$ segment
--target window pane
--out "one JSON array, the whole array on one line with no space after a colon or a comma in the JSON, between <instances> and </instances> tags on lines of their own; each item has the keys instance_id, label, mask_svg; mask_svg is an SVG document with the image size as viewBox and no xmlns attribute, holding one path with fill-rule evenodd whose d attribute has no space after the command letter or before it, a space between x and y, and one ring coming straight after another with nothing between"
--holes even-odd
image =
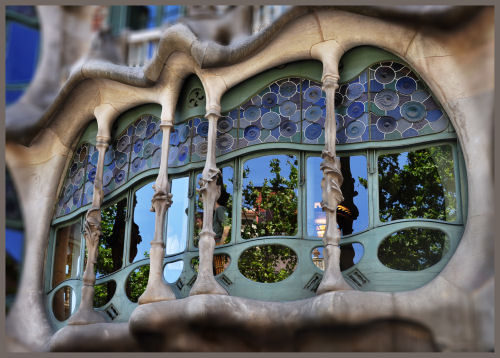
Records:
<instances>
[{"instance_id":1,"label":"window pane","mask_svg":"<svg viewBox=\"0 0 500 358\"><path fill-rule=\"evenodd\" d=\"M183 177L172 180L171 190L173 203L172 204L168 211L167 231L166 248L166 254L170 255L185 251L186 246L187 235L188 227L188 212L189 200L188 196L189 186L189 177Z\"/></svg>"},{"instance_id":2,"label":"window pane","mask_svg":"<svg viewBox=\"0 0 500 358\"><path fill-rule=\"evenodd\" d=\"M139 267L130 273L127 279L125 289L127 297L133 302L138 302L138 299L143 293L146 289L149 277L149 272L150 266L148 264Z\"/></svg>"},{"instance_id":3,"label":"window pane","mask_svg":"<svg viewBox=\"0 0 500 358\"><path fill-rule=\"evenodd\" d=\"M358 263L364 255L364 248L362 244L358 243L354 243L350 244L345 244L340 246L341 251L340 256L340 270L344 271ZM311 257L314 264L321 270L325 270L325 263L323 254L324 246L320 246L313 249Z\"/></svg>"},{"instance_id":4,"label":"window pane","mask_svg":"<svg viewBox=\"0 0 500 358\"><path fill-rule=\"evenodd\" d=\"M446 249L446 243L445 234L439 230L420 228L411 228L402 230L394 233L381 242L378 251L378 257L383 264L388 267L396 270L413 271L417 271L425 269L435 264L440 261Z\"/></svg>"},{"instance_id":5,"label":"window pane","mask_svg":"<svg viewBox=\"0 0 500 358\"><path fill-rule=\"evenodd\" d=\"M75 311L76 297L75 293L70 286L65 286L58 289L58 291L54 294L52 304L53 313L57 320L64 321L68 319Z\"/></svg>"},{"instance_id":6,"label":"window pane","mask_svg":"<svg viewBox=\"0 0 500 358\"><path fill-rule=\"evenodd\" d=\"M456 221L456 197L453 156L451 146L444 145L413 151L383 155L378 158L379 192L379 204L380 220L385 222L398 219L419 218L434 219L452 221Z\"/></svg>"},{"instance_id":7,"label":"window pane","mask_svg":"<svg viewBox=\"0 0 500 358\"><path fill-rule=\"evenodd\" d=\"M352 156L348 157L340 157L343 180L341 188L344 199L337 207L337 223L343 235L347 235L361 231L367 228L368 224L368 202L367 179L367 165L365 156ZM319 157L309 157L307 160L307 173L306 177L307 185L307 232L308 236L319 237L323 237L326 226L326 214L321 208L322 193L321 182L324 173L320 170L320 164L323 160Z\"/></svg>"},{"instance_id":8,"label":"window pane","mask_svg":"<svg viewBox=\"0 0 500 358\"><path fill-rule=\"evenodd\" d=\"M133 219L131 234L129 264L149 257L150 248L151 248L150 244L154 237L155 223L155 212L151 212L151 201L154 194L154 190L152 187L152 181L135 192L134 196Z\"/></svg>"},{"instance_id":9,"label":"window pane","mask_svg":"<svg viewBox=\"0 0 500 358\"><path fill-rule=\"evenodd\" d=\"M222 168L221 167L222 177L222 181L221 194L216 203L213 220L213 229L216 235L215 236L216 246L229 243L231 240L232 216L233 190L233 179L234 171L232 167L227 166ZM194 236L194 243L195 247L198 247L199 235L203 226L203 203L200 196L197 191L195 198L195 213ZM196 176L197 187L199 188L199 181L201 178L201 173Z\"/></svg>"},{"instance_id":10,"label":"window pane","mask_svg":"<svg viewBox=\"0 0 500 358\"><path fill-rule=\"evenodd\" d=\"M184 262L181 260L166 264L163 271L163 275L165 279L168 283L175 283L179 278L182 272L184 266Z\"/></svg>"},{"instance_id":11,"label":"window pane","mask_svg":"<svg viewBox=\"0 0 500 358\"><path fill-rule=\"evenodd\" d=\"M52 282L52 287L54 287L66 279L77 277L79 272L80 260L80 250L82 238L81 231L81 226L80 221L71 225L58 229L56 236Z\"/></svg>"},{"instance_id":12,"label":"window pane","mask_svg":"<svg viewBox=\"0 0 500 358\"><path fill-rule=\"evenodd\" d=\"M267 236L291 236L297 233L297 193L298 161L294 155L270 155L251 159L245 162L243 172L242 207L241 219L242 223L241 236L245 239Z\"/></svg>"},{"instance_id":13,"label":"window pane","mask_svg":"<svg viewBox=\"0 0 500 358\"><path fill-rule=\"evenodd\" d=\"M94 286L94 294L93 307L97 308L103 306L109 302L113 297L116 290L116 283L113 279L104 283Z\"/></svg>"},{"instance_id":14,"label":"window pane","mask_svg":"<svg viewBox=\"0 0 500 358\"><path fill-rule=\"evenodd\" d=\"M101 224L101 228L102 234L100 238L96 272L96 277L98 278L116 271L122 267L123 257L124 241L125 227L127 208L127 202L125 198L120 201L103 209L101 212L102 219Z\"/></svg>"}]
</instances>

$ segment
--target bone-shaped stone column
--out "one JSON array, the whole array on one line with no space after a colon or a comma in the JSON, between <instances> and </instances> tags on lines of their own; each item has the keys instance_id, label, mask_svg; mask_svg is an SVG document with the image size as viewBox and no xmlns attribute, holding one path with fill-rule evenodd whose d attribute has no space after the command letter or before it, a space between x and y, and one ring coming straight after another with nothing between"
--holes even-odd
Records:
<instances>
[{"instance_id":1,"label":"bone-shaped stone column","mask_svg":"<svg viewBox=\"0 0 500 358\"><path fill-rule=\"evenodd\" d=\"M146 289L138 299L138 303L142 304L161 301L172 300L176 298L172 290L163 279L163 259L165 252L164 230L167 210L172 205L172 197L168 177L168 160L170 132L172 127L173 119L172 111L168 110L168 107L162 105L162 112L160 125L162 132L162 141L160 165L159 172L155 184L153 185L154 193L152 200L151 212L155 212L155 229L153 241L151 242L150 257L150 268L148 282Z\"/></svg>"},{"instance_id":2,"label":"bone-shaped stone column","mask_svg":"<svg viewBox=\"0 0 500 358\"><path fill-rule=\"evenodd\" d=\"M198 190L202 198L203 204L203 226L200 234L199 247L199 261L198 274L195 282L190 292L190 296L202 294L215 294L228 295L227 291L215 280L213 273L213 256L215 244L213 226L213 214L216 200L220 197L220 186L217 186L217 180L221 173L217 167L215 153L217 120L220 116L220 106L210 106L205 117L209 120L208 141L208 150L204 169L202 173L202 177L199 182L200 187Z\"/></svg>"},{"instance_id":3,"label":"bone-shaped stone column","mask_svg":"<svg viewBox=\"0 0 500 358\"><path fill-rule=\"evenodd\" d=\"M104 313L93 310L94 286L96 281L94 267L97 262L99 241L101 233L101 207L103 200L103 181L104 159L111 137L110 132L113 119L117 113L110 105L103 104L95 108L94 112L98 125L98 130L96 138L96 147L98 151L98 160L95 178L92 205L86 215L84 227L84 236L86 243L88 257L83 277L83 284L81 294L81 301L78 310L68 321L68 325L80 325L107 322L107 319Z\"/></svg>"},{"instance_id":4,"label":"bone-shaped stone column","mask_svg":"<svg viewBox=\"0 0 500 358\"><path fill-rule=\"evenodd\" d=\"M335 73L324 73L322 80L323 84L323 89L326 94L325 147L322 152L322 161L320 168L323 172L323 178L321 183L322 191L322 210L326 212L326 229L323 238L324 249L323 254L325 261L325 268L322 280L317 290L318 295L329 291L346 290L351 288L345 281L340 270L340 233L337 227L336 212L337 206L343 199L342 193L340 187L342 183L343 179L341 172L340 160L336 155L336 131L335 108L335 92L338 87L339 74Z\"/></svg>"}]
</instances>

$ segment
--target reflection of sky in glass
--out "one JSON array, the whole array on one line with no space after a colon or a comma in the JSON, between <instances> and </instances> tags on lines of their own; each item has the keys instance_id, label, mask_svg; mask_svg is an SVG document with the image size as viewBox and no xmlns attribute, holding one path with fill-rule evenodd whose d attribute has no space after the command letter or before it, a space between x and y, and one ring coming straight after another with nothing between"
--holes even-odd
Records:
<instances>
[{"instance_id":1,"label":"reflection of sky in glass","mask_svg":"<svg viewBox=\"0 0 500 358\"><path fill-rule=\"evenodd\" d=\"M168 211L166 250L166 255L170 255L184 251L186 245L188 225L188 213L187 209L189 204L188 192L189 186L189 177L178 178L173 179L171 189L173 203L172 204Z\"/></svg>"},{"instance_id":2,"label":"reflection of sky in glass","mask_svg":"<svg viewBox=\"0 0 500 358\"><path fill-rule=\"evenodd\" d=\"M71 313L72 315L75 311L76 307L76 295L74 290L72 288L71 291L71 299L70 297L71 304L70 302L71 308Z\"/></svg>"},{"instance_id":3,"label":"reflection of sky in glass","mask_svg":"<svg viewBox=\"0 0 500 358\"><path fill-rule=\"evenodd\" d=\"M232 196L233 192L233 182L232 184L233 176L233 168L229 166L227 166L221 169L223 177L223 184L226 185L226 192Z\"/></svg>"},{"instance_id":4,"label":"reflection of sky in glass","mask_svg":"<svg viewBox=\"0 0 500 358\"><path fill-rule=\"evenodd\" d=\"M184 263L181 259L180 261L176 261L165 265L163 273L165 280L169 283L174 283L177 281L180 276L183 269Z\"/></svg>"},{"instance_id":5,"label":"reflection of sky in glass","mask_svg":"<svg viewBox=\"0 0 500 358\"><path fill-rule=\"evenodd\" d=\"M23 231L12 229L6 228L5 235L5 245L7 253L13 257L16 261L20 262L22 258L23 248L23 242L24 236Z\"/></svg>"},{"instance_id":6,"label":"reflection of sky in glass","mask_svg":"<svg viewBox=\"0 0 500 358\"><path fill-rule=\"evenodd\" d=\"M152 187L152 183L148 183L140 189L135 192L137 201L134 211L134 222L139 226L139 234L143 240L137 245L137 254L134 259L133 263L146 257L144 253L149 254L150 248L150 244L154 237L155 217L155 213L150 211L151 207L151 202L154 192Z\"/></svg>"},{"instance_id":7,"label":"reflection of sky in glass","mask_svg":"<svg viewBox=\"0 0 500 358\"><path fill-rule=\"evenodd\" d=\"M244 163L244 169L250 169L248 177L243 179L243 184L246 185L251 181L254 186L262 186L265 178L269 178L275 175L270 173L271 168L269 164L272 159L279 159L280 163L281 172L281 176L288 179L290 174L290 166L291 165L287 164L288 159L293 164L295 157L290 158L286 155L269 155L251 159Z\"/></svg>"},{"instance_id":8,"label":"reflection of sky in glass","mask_svg":"<svg viewBox=\"0 0 500 358\"><path fill-rule=\"evenodd\" d=\"M320 206L322 189L321 188L321 180L324 174L320 169L320 164L323 160L319 157L309 157L307 160L306 185L307 189L307 232L309 236L318 236L317 230L322 229L326 222L326 217ZM353 223L353 233L366 229L368 225L368 190L364 188L359 181L359 177L367 179L367 165L365 156L350 156L350 166L351 174L354 180L354 189L359 194L352 199L360 214Z\"/></svg>"}]
</instances>

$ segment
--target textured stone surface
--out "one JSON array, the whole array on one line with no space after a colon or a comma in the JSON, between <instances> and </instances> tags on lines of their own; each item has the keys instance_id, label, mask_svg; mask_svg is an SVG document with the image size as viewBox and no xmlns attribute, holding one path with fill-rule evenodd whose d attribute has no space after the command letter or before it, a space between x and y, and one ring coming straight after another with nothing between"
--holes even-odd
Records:
<instances>
[{"instance_id":1,"label":"textured stone surface","mask_svg":"<svg viewBox=\"0 0 500 358\"><path fill-rule=\"evenodd\" d=\"M415 347L453 351L494 349L491 336L477 337L492 329L493 292L491 280L493 276L493 232L491 225L493 212L493 75L492 8L465 25L456 42L452 38L458 33L451 31L432 35L435 31L333 9L319 11L300 10L305 16L276 25L276 34L268 33L258 45L241 44L240 53L234 49L227 65L201 69L198 60L206 66L228 54L219 47L193 47L194 57L190 47L197 39L177 26L177 37L163 38L163 50L147 69L121 67L100 62L88 63L72 76L37 126L29 148L10 142L6 148L7 165L19 190L26 227L26 244L25 261L18 297L7 319L7 333L32 349L40 351L49 349L47 343L53 332L45 313L42 275L54 204L71 151L81 132L94 117L94 108L104 103L112 105L117 114L138 104L157 101L173 107L184 78L191 73L199 75L211 104L233 85L267 68L301 58L328 58L328 49L347 49L359 44L374 44L400 55L413 66L444 105L456 129L464 154L468 178L468 220L462 240L455 254L439 276L418 290L393 294L352 291L329 293L308 300L282 303L262 302L227 296L199 295L180 300L141 305L132 315L130 329L142 344L157 344L169 332L169 340L153 349L189 350L189 345L209 350L224 344L235 350L258 349L258 344L272 348L272 341L294 337L290 330L317 329L322 325L330 333L348 325L361 325L348 331L358 338L360 347L366 347L359 336L376 337L377 326L386 332L405 331L403 341L414 333L422 342ZM96 345L105 343L103 332L107 332L125 347L138 348L123 325L115 331L114 325L94 331L90 326L81 332L66 327L54 337L81 349L91 349L81 345L81 337L95 338ZM229 336L243 337L234 344L213 333L217 328ZM314 346L315 340L310 336L295 346L307 350ZM461 41L468 45L462 51L456 45ZM341 341L332 341L331 347L342 347ZM210 347L210 339L221 339ZM482 33L467 29L484 29ZM400 323L387 323L395 318ZM361 326L376 321L373 326ZM430 331L436 344L429 338Z\"/></svg>"}]
</instances>

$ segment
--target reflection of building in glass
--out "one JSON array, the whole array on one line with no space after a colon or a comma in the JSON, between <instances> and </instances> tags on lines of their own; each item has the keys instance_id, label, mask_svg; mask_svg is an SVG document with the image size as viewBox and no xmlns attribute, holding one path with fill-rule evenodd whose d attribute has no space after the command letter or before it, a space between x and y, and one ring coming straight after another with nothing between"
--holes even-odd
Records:
<instances>
[{"instance_id":1,"label":"reflection of building in glass","mask_svg":"<svg viewBox=\"0 0 500 358\"><path fill-rule=\"evenodd\" d=\"M316 248L315 248L312 253L313 257L312 260L315 265L320 269L323 270L325 269L324 263L324 259L322 253Z\"/></svg>"}]
</instances>

